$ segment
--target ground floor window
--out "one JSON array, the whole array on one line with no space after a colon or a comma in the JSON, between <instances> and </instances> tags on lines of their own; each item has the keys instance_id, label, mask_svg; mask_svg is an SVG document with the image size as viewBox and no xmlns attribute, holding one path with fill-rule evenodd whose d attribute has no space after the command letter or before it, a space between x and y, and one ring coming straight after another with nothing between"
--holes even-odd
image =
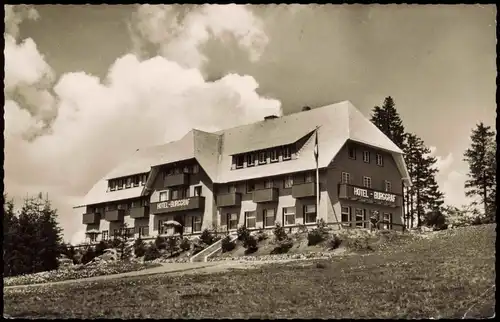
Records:
<instances>
[{"instance_id":1,"label":"ground floor window","mask_svg":"<svg viewBox=\"0 0 500 322\"><path fill-rule=\"evenodd\" d=\"M383 216L383 220L384 222L382 226L385 229L392 229L392 214L390 213L384 213Z\"/></svg>"},{"instance_id":2,"label":"ground floor window","mask_svg":"<svg viewBox=\"0 0 500 322\"><path fill-rule=\"evenodd\" d=\"M108 240L109 238L109 234L108 230L105 230L101 232L101 240Z\"/></svg>"},{"instance_id":3,"label":"ground floor window","mask_svg":"<svg viewBox=\"0 0 500 322\"><path fill-rule=\"evenodd\" d=\"M246 223L245 223L247 228L252 229L252 228L256 228L256 215L255 211L248 211L250 212L245 212L245 219Z\"/></svg>"},{"instance_id":4,"label":"ground floor window","mask_svg":"<svg viewBox=\"0 0 500 322\"><path fill-rule=\"evenodd\" d=\"M355 211L355 215L356 227L364 227L364 225L363 221L365 220L364 217L364 209L356 208Z\"/></svg>"},{"instance_id":5,"label":"ground floor window","mask_svg":"<svg viewBox=\"0 0 500 322\"><path fill-rule=\"evenodd\" d=\"M236 213L232 213L228 214L228 230L235 230L237 229L238 221L238 214Z\"/></svg>"},{"instance_id":6,"label":"ground floor window","mask_svg":"<svg viewBox=\"0 0 500 322\"><path fill-rule=\"evenodd\" d=\"M306 224L309 224L316 223L317 217L316 205L306 205L304 208L304 220Z\"/></svg>"},{"instance_id":7,"label":"ground floor window","mask_svg":"<svg viewBox=\"0 0 500 322\"><path fill-rule=\"evenodd\" d=\"M296 221L295 207L286 207L284 208L283 209L283 221L284 225L295 225Z\"/></svg>"},{"instance_id":8,"label":"ground floor window","mask_svg":"<svg viewBox=\"0 0 500 322\"><path fill-rule=\"evenodd\" d=\"M87 233L87 236L90 241L91 242L95 242L97 241L98 233Z\"/></svg>"},{"instance_id":9,"label":"ground floor window","mask_svg":"<svg viewBox=\"0 0 500 322\"><path fill-rule=\"evenodd\" d=\"M202 220L201 216L195 216L193 217L192 218L192 232L201 232L202 224Z\"/></svg>"},{"instance_id":10,"label":"ground floor window","mask_svg":"<svg viewBox=\"0 0 500 322\"><path fill-rule=\"evenodd\" d=\"M351 208L348 206L342 206L341 209L341 222L346 224L342 224L345 226L350 226L351 216Z\"/></svg>"},{"instance_id":11,"label":"ground floor window","mask_svg":"<svg viewBox=\"0 0 500 322\"><path fill-rule=\"evenodd\" d=\"M139 228L139 237L145 237L149 236L149 227L147 226L142 226L140 227Z\"/></svg>"},{"instance_id":12,"label":"ground floor window","mask_svg":"<svg viewBox=\"0 0 500 322\"><path fill-rule=\"evenodd\" d=\"M264 209L263 213L264 215L264 223L265 227L270 227L274 226L275 222L275 210L271 208L272 209Z\"/></svg>"}]
</instances>

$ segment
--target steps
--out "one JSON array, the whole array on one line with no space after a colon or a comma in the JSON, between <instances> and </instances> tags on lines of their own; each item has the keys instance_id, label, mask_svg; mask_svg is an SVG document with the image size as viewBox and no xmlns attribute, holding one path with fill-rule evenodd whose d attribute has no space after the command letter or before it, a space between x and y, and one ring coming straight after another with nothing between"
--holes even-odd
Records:
<instances>
[{"instance_id":1,"label":"steps","mask_svg":"<svg viewBox=\"0 0 500 322\"><path fill-rule=\"evenodd\" d=\"M190 262L207 262L209 258L222 249L222 239L219 240L208 247L198 253L194 255L190 258ZM237 235L235 234L230 234L229 236L231 237L231 241L235 241L237 239Z\"/></svg>"}]
</instances>

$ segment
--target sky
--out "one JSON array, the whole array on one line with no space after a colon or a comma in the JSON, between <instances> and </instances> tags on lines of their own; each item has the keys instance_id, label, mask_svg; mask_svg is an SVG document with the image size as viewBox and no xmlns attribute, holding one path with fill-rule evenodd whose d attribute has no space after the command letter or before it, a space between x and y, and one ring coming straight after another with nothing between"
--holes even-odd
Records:
<instances>
[{"instance_id":1,"label":"sky","mask_svg":"<svg viewBox=\"0 0 500 322\"><path fill-rule=\"evenodd\" d=\"M463 188L468 166L462 161L463 153L470 143L470 132L480 120L494 128L496 115L496 7L492 5L276 5L247 6L235 5L176 5L172 6L126 5L5 6L5 145L5 191L19 203L29 194L47 193L58 211L65 239L74 241L82 236L81 209L74 209L92 185L138 148L179 139L191 128L211 131L256 121L270 114L287 114L299 111L305 105L316 107L349 99L368 118L374 105L381 105L386 96L392 96L407 131L419 135L438 160L439 173L437 179L447 204L458 206L467 203Z\"/></svg>"}]
</instances>

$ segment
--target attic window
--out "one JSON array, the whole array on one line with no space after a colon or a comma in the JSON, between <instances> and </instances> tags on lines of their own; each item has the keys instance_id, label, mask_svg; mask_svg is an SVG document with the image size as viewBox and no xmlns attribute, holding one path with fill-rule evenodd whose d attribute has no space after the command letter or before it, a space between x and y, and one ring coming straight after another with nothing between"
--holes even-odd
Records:
<instances>
[{"instance_id":1,"label":"attic window","mask_svg":"<svg viewBox=\"0 0 500 322\"><path fill-rule=\"evenodd\" d=\"M348 148L348 155L350 159L354 159L355 161L356 157L356 150L355 148L351 146L351 147Z\"/></svg>"},{"instance_id":2,"label":"attic window","mask_svg":"<svg viewBox=\"0 0 500 322\"><path fill-rule=\"evenodd\" d=\"M287 160L291 159L291 151L290 147L286 146L287 147L283 147L283 160Z\"/></svg>"},{"instance_id":3,"label":"attic window","mask_svg":"<svg viewBox=\"0 0 500 322\"><path fill-rule=\"evenodd\" d=\"M239 156L235 156L235 160L236 168L242 168L244 163L244 159L242 155L237 155Z\"/></svg>"},{"instance_id":4,"label":"attic window","mask_svg":"<svg viewBox=\"0 0 500 322\"><path fill-rule=\"evenodd\" d=\"M259 155L259 164L263 164L267 163L267 153L265 152L260 152Z\"/></svg>"},{"instance_id":5,"label":"attic window","mask_svg":"<svg viewBox=\"0 0 500 322\"><path fill-rule=\"evenodd\" d=\"M278 150L276 149L274 149L270 151L270 161L273 162L277 162L278 160Z\"/></svg>"},{"instance_id":6,"label":"attic window","mask_svg":"<svg viewBox=\"0 0 500 322\"><path fill-rule=\"evenodd\" d=\"M255 165L255 155L251 153L247 154L246 157L247 167L250 167Z\"/></svg>"}]
</instances>

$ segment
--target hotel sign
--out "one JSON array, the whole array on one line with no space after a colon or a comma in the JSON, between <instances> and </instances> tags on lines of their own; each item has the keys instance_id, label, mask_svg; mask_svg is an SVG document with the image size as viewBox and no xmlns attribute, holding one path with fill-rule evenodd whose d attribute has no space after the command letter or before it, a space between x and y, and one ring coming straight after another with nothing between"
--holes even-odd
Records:
<instances>
[{"instance_id":1,"label":"hotel sign","mask_svg":"<svg viewBox=\"0 0 500 322\"><path fill-rule=\"evenodd\" d=\"M353 195L377 200L391 202L395 202L396 200L396 195L388 193L374 191L355 187L353 189Z\"/></svg>"},{"instance_id":2,"label":"hotel sign","mask_svg":"<svg viewBox=\"0 0 500 322\"><path fill-rule=\"evenodd\" d=\"M164 201L153 203L151 203L151 211L153 214L168 213L180 211L193 210L201 210L204 208L205 198L201 196L195 196L197 197L184 198L184 199Z\"/></svg>"},{"instance_id":3,"label":"hotel sign","mask_svg":"<svg viewBox=\"0 0 500 322\"><path fill-rule=\"evenodd\" d=\"M188 206L189 204L189 199L183 199L179 200L176 200L161 202L157 204L157 209L165 209L177 207Z\"/></svg>"},{"instance_id":4,"label":"hotel sign","mask_svg":"<svg viewBox=\"0 0 500 322\"><path fill-rule=\"evenodd\" d=\"M375 204L387 205L393 207L401 206L402 201L402 197L400 194L384 192L366 188L354 186L346 184L339 184L339 198L344 199L358 200L362 202L377 203Z\"/></svg>"}]
</instances>

